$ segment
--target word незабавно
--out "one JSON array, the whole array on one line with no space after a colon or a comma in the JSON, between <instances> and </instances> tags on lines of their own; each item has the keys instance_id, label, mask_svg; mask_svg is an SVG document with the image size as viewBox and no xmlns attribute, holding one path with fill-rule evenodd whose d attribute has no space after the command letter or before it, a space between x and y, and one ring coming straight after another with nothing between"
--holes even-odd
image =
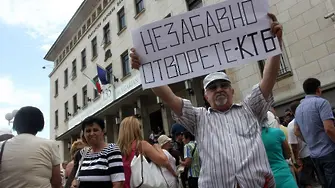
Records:
<instances>
[{"instance_id":1,"label":"word \u043d\u0435\u0437\u0430\u0431\u0430\u0432\u043d\u043e","mask_svg":"<svg viewBox=\"0 0 335 188\"><path fill-rule=\"evenodd\" d=\"M174 83L220 70L233 67L253 61L260 60L281 53L278 40L271 35L270 28L270 22L267 16L268 8L263 4L266 4L265 0L231 0L202 8L173 17L146 25L132 32L133 38L134 46L141 59L142 65L140 70L143 89Z\"/></svg>"}]
</instances>

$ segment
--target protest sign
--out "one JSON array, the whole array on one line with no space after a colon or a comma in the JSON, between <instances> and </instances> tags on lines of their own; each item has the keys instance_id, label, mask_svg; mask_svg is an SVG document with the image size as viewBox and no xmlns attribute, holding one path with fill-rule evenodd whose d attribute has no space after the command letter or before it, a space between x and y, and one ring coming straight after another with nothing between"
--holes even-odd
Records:
<instances>
[{"instance_id":1,"label":"protest sign","mask_svg":"<svg viewBox=\"0 0 335 188\"><path fill-rule=\"evenodd\" d=\"M139 55L142 65L140 69L142 86L145 89L178 82L217 71L238 66L239 65L267 58L281 53L278 40L277 38L272 36L270 29L270 20L267 15L268 11L268 2L265 0L229 0L224 2L194 10L189 12L149 24L132 31L133 45Z\"/></svg>"}]
</instances>

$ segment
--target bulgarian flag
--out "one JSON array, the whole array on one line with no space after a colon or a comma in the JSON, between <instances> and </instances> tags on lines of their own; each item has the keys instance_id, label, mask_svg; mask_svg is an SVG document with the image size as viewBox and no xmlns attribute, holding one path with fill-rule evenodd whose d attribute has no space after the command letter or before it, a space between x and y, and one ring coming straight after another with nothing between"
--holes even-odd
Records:
<instances>
[{"instance_id":1,"label":"bulgarian flag","mask_svg":"<svg viewBox=\"0 0 335 188\"><path fill-rule=\"evenodd\" d=\"M96 82L85 74L84 72L83 74L93 85L95 89L95 91L96 89L98 93L101 94L102 91L100 82L99 81L99 80Z\"/></svg>"}]
</instances>

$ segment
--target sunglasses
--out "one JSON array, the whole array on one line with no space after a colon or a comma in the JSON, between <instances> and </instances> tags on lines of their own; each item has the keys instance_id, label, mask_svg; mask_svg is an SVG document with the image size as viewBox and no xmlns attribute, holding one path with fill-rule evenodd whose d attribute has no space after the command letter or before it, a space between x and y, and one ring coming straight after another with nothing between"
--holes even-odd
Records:
<instances>
[{"instance_id":1,"label":"sunglasses","mask_svg":"<svg viewBox=\"0 0 335 188\"><path fill-rule=\"evenodd\" d=\"M219 88L227 89L227 88L231 87L231 84L228 82L216 82L209 84L206 89L208 90L212 90L213 91Z\"/></svg>"}]
</instances>

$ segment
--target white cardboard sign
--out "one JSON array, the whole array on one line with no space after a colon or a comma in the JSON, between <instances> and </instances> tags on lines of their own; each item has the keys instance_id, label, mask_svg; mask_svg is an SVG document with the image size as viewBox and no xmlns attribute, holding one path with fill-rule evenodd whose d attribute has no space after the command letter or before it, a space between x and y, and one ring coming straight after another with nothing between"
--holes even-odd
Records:
<instances>
[{"instance_id":1,"label":"white cardboard sign","mask_svg":"<svg viewBox=\"0 0 335 188\"><path fill-rule=\"evenodd\" d=\"M268 11L268 2L265 0L229 0L224 2L194 10L183 14L145 25L137 29L132 31L133 45L139 55L142 65L140 69L142 86L145 89L178 82L221 70L234 67L254 61L265 59L270 56L281 54L278 39L271 35L270 26L270 20L267 15Z\"/></svg>"}]
</instances>

